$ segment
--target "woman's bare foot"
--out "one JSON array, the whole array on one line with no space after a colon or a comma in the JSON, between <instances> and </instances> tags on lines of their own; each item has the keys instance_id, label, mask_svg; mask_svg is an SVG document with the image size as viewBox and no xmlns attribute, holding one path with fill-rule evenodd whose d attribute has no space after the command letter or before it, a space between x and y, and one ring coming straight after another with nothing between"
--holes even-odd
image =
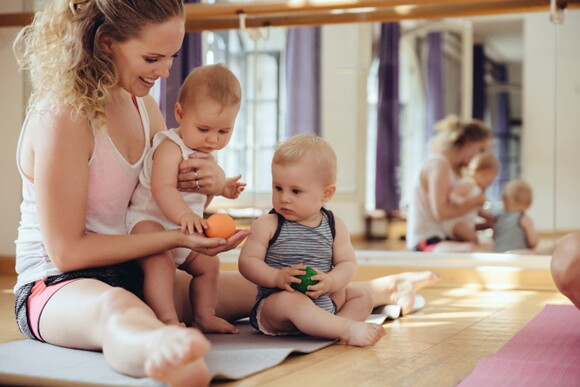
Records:
<instances>
[{"instance_id":1,"label":"woman's bare foot","mask_svg":"<svg viewBox=\"0 0 580 387\"><path fill-rule=\"evenodd\" d=\"M401 306L403 315L411 312L415 301L415 295L419 289L432 285L441 279L439 274L429 271L421 272L405 272L375 279L370 281L370 289L373 296L373 302L374 306L387 305L391 305L396 304Z\"/></svg>"},{"instance_id":2,"label":"woman's bare foot","mask_svg":"<svg viewBox=\"0 0 580 387\"><path fill-rule=\"evenodd\" d=\"M199 316L194 319L194 326L201 330L202 332L207 333L225 333L236 334L240 332L236 327L225 320L214 315L208 315L206 316Z\"/></svg>"},{"instance_id":3,"label":"woman's bare foot","mask_svg":"<svg viewBox=\"0 0 580 387\"><path fill-rule=\"evenodd\" d=\"M209 341L196 329L167 326L158 331L156 340L149 347L149 353L144 366L146 374L150 377L175 387L186 386L207 386L211 379L208 369L203 357L210 347Z\"/></svg>"},{"instance_id":4,"label":"woman's bare foot","mask_svg":"<svg viewBox=\"0 0 580 387\"><path fill-rule=\"evenodd\" d=\"M349 345L364 347L367 346L372 346L382 338L386 333L384 328L380 325L372 323L358 322L353 322L349 325L347 334L343 337L339 338L344 342Z\"/></svg>"}]
</instances>

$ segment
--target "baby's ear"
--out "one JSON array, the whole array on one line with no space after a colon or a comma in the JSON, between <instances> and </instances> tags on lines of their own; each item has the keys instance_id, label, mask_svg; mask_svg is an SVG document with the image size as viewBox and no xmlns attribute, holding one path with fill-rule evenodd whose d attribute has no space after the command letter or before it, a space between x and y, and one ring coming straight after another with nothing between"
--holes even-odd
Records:
<instances>
[{"instance_id":1,"label":"baby's ear","mask_svg":"<svg viewBox=\"0 0 580 387\"><path fill-rule=\"evenodd\" d=\"M174 109L174 113L175 119L180 125L183 117L183 110L181 105L178 101L175 105Z\"/></svg>"},{"instance_id":2,"label":"baby's ear","mask_svg":"<svg viewBox=\"0 0 580 387\"><path fill-rule=\"evenodd\" d=\"M334 195L336 191L336 185L332 184L327 186L326 186L324 190L324 193L322 201L325 203L331 200Z\"/></svg>"}]
</instances>

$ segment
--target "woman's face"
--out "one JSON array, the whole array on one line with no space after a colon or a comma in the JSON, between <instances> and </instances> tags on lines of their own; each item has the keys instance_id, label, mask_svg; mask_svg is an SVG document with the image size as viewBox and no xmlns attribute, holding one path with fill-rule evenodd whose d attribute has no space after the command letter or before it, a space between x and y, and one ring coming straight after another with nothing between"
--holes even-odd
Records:
<instances>
[{"instance_id":1,"label":"woman's face","mask_svg":"<svg viewBox=\"0 0 580 387\"><path fill-rule=\"evenodd\" d=\"M119 86L135 96L141 97L147 95L154 84L160 78L167 78L174 58L181 47L185 31L183 18L176 17L159 24L149 24L144 26L139 37L134 38L124 42L118 42L104 39L105 49L112 53L119 77Z\"/></svg>"}]
</instances>

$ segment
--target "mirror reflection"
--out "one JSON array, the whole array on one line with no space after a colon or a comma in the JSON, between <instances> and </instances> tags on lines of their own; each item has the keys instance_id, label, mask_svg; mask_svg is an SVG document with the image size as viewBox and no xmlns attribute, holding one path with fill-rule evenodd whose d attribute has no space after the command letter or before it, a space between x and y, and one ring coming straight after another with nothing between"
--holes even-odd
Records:
<instances>
[{"instance_id":1,"label":"mirror reflection","mask_svg":"<svg viewBox=\"0 0 580 387\"><path fill-rule=\"evenodd\" d=\"M250 217L270 207L268 162L276 142L302 128L310 127L319 128L323 136L332 142L340 157L338 192L330 207L352 221L350 227L353 239L364 248L404 250L409 198L427 153L434 122L453 113L463 120L477 117L493 130L493 151L501 165L496 179L486 191L486 209L494 213L502 211L501 195L505 181L521 178L528 182L533 193L533 201L527 213L540 237L538 251L548 253L557 236L578 228L578 221L569 216L558 193L563 194L557 176L568 169L557 158L570 159L573 155L564 151L567 136L574 138L573 126L565 120L559 124L559 140L555 138L557 108L553 102L557 92L555 72L556 50L556 27L562 41L571 39L578 12L571 11L564 26L557 27L550 23L546 14L528 14L434 21L405 21L399 25L398 54L398 137L395 150L386 153L397 161L388 170L394 181L388 194L377 195L377 122L380 31L381 25L376 23L322 26L317 32L314 28L287 29L279 28L263 29L253 32L235 30L205 33L208 44L207 59L229 62L246 84L246 103L236 130L238 149L222 156L229 173L243 173L250 187L239 202L218 204L235 207L242 217ZM289 91L296 83L288 83L290 36L300 42L314 42L319 48L319 56L309 60L319 64L320 74L316 74L307 82L319 84L319 88L292 95ZM295 112L290 98L303 99L315 92L320 92L320 108ZM483 241L491 241L492 233L488 230L477 234ZM301 30L306 37L301 40L291 31ZM292 56L310 56L307 49ZM300 71L310 71L307 63ZM293 78L298 85L309 85Z\"/></svg>"}]
</instances>

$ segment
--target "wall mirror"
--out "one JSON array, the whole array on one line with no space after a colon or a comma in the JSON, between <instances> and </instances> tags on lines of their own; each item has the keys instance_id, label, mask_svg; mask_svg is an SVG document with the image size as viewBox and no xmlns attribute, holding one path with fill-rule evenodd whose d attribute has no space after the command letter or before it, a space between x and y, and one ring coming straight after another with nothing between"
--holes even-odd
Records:
<instances>
[{"instance_id":1,"label":"wall mirror","mask_svg":"<svg viewBox=\"0 0 580 387\"><path fill-rule=\"evenodd\" d=\"M510 13L503 15L461 16L441 19L406 19L401 22L403 39L414 51L415 58L406 58L407 62L415 60L415 78L408 74L404 88L409 103L406 107L407 121L420 119L414 113L417 94L409 96L409 84L420 82L426 61L419 61L426 50L421 48L431 32L443 32L446 84L448 91L445 95L446 112L465 116L479 108L481 117L496 131L496 149L506 161L498 183L489 193L491 207L498 207L502 180L521 177L530 181L534 190L535 203L530 212L542 237L542 250L548 252L558 236L578 227L578 220L567 219L562 198L562 184L557 176L570 173L558 169L566 152L560 149L571 128L559 118L561 111L552 101L564 98L558 81L562 41L575 31L570 27L579 12L567 10L569 21L560 26L550 23L546 4L541 4L542 12L537 9L523 9L524 13ZM346 102L335 96L337 90L331 86L323 88L322 108L329 107L337 117L322 117L325 135L338 143L339 150L350 156L342 167L341 194L333 202L333 206L353 220L351 227L353 234L362 234L366 229L360 208L373 208L372 139L367 137L373 118L371 112L364 116L344 117L335 111L358 109L367 113L372 97L359 95L369 91L370 82L360 87L372 77L374 55L371 44L377 41L376 23L358 24L340 24L347 16L356 13L345 4L341 10L324 16L323 45L338 46L333 48L323 47L323 73L322 83L350 77L357 97ZM468 36L468 51L474 43L485 55L483 80L485 84L482 96L486 102L483 107L467 95L477 86L473 83L464 91L465 66L474 64L465 62L464 36ZM417 168L425 151L425 141L407 138L406 151L400 163L408 169L401 177L401 197L407 196ZM309 25L317 23L294 11L276 16L263 16L267 11L265 6L255 15L244 17L244 26L274 26L284 24ZM188 22L191 28L206 28L213 22L202 18L209 8L195 8L203 11ZM238 29L242 12L238 9L238 16L223 17L225 28ZM252 198L253 207L268 206L268 197L256 192ZM357 21L374 22L386 17L386 12L378 11ZM497 130L498 117L504 114L505 130ZM533 101L535 95L550 93L543 102ZM272 36L285 34L274 27L267 27ZM371 230L374 235L384 233L379 222L377 230ZM255 176L267 175L268 169L263 167ZM346 129L345 120L360 130ZM249 48L253 44L251 39L243 38ZM349 50L345 47L352 41L359 39ZM264 42L262 51L267 51L270 43ZM549 61L550 66L542 66L541 61ZM358 188L366 184L365 194ZM361 2L376 7L374 2ZM502 111L508 104L509 112ZM357 56L356 60L344 56ZM560 127L557 139L556 126Z\"/></svg>"}]
</instances>

